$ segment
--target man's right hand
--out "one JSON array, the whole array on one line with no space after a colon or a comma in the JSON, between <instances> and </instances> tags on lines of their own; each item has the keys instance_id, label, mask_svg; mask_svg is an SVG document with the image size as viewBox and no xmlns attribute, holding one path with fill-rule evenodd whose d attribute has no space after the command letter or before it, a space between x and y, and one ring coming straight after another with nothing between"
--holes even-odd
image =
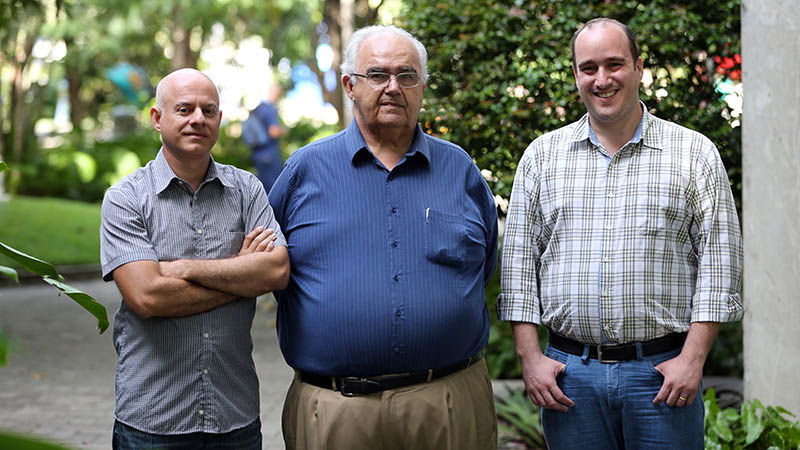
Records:
<instances>
[{"instance_id":1,"label":"man's right hand","mask_svg":"<svg viewBox=\"0 0 800 450\"><path fill-rule=\"evenodd\" d=\"M565 395L563 393L557 384L556 378L563 370L566 365L550 358L540 352L537 354L529 355L522 361L523 378L528 396L534 404L547 408L554 409L563 412L567 412L569 407L574 406L574 402Z\"/></svg>"},{"instance_id":2,"label":"man's right hand","mask_svg":"<svg viewBox=\"0 0 800 450\"><path fill-rule=\"evenodd\" d=\"M558 386L556 378L564 370L565 365L544 355L539 342L537 326L531 323L521 322L512 322L512 331L518 356L521 363L526 391L532 402L539 406L567 413L568 408L574 406L574 402L565 395Z\"/></svg>"},{"instance_id":3,"label":"man's right hand","mask_svg":"<svg viewBox=\"0 0 800 450\"><path fill-rule=\"evenodd\" d=\"M238 254L240 256L257 252L271 252L275 247L275 240L277 239L277 235L272 228L264 229L264 226L258 226L245 236L240 250Z\"/></svg>"}]
</instances>

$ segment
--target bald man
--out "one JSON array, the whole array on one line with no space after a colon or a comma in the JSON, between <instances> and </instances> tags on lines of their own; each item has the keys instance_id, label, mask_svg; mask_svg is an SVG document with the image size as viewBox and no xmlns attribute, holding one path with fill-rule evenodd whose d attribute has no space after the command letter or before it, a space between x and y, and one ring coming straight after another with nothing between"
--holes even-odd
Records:
<instances>
[{"instance_id":1,"label":"bald man","mask_svg":"<svg viewBox=\"0 0 800 450\"><path fill-rule=\"evenodd\" d=\"M166 76L157 86L156 106L151 109L151 123L161 135L162 146L155 159L121 180L107 191L102 206L101 255L103 279L115 281L123 298L115 317L113 338L118 357L116 376L116 401L113 449L172 448L210 448L261 449L258 384L252 356L251 326L255 310L255 296L286 287L290 267L286 245L260 181L250 173L212 160L211 151L217 140L221 118L218 91L210 78L193 69L181 69Z\"/></svg>"}]
</instances>

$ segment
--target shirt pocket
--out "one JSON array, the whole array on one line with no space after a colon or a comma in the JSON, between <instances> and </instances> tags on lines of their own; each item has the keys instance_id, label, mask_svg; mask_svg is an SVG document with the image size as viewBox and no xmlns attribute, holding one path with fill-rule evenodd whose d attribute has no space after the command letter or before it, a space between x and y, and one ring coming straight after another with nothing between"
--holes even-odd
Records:
<instances>
[{"instance_id":1,"label":"shirt pocket","mask_svg":"<svg viewBox=\"0 0 800 450\"><path fill-rule=\"evenodd\" d=\"M462 266L477 263L484 259L486 247L484 235L479 225L470 221L465 216L438 211L427 207L424 211L425 216L424 237L424 255L429 261L439 264L450 266Z\"/></svg>"}]
</instances>

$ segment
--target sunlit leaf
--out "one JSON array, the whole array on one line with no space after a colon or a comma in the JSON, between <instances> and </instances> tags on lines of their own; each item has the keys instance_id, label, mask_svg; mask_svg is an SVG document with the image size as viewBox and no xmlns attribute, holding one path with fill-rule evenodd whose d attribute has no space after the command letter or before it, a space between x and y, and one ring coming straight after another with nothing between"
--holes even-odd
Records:
<instances>
[{"instance_id":1,"label":"sunlit leaf","mask_svg":"<svg viewBox=\"0 0 800 450\"><path fill-rule=\"evenodd\" d=\"M58 273L53 265L47 262L24 253L0 242L0 253L8 257L21 265L27 270L44 277L50 277L58 280L63 281L63 277Z\"/></svg>"},{"instance_id":2,"label":"sunlit leaf","mask_svg":"<svg viewBox=\"0 0 800 450\"><path fill-rule=\"evenodd\" d=\"M16 270L12 268L5 266L0 266L0 274L2 274L10 278L16 282L18 285L19 283L19 278Z\"/></svg>"},{"instance_id":3,"label":"sunlit leaf","mask_svg":"<svg viewBox=\"0 0 800 450\"><path fill-rule=\"evenodd\" d=\"M85 293L59 280L48 277L43 277L44 281L60 290L97 318L98 322L97 326L100 333L102 333L108 328L109 324L106 308L92 297Z\"/></svg>"}]
</instances>

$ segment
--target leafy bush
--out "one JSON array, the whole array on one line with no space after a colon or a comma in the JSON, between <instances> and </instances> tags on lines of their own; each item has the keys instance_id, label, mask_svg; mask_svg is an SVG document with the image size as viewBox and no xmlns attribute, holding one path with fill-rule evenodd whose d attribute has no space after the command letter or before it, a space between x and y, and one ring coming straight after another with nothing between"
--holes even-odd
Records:
<instances>
[{"instance_id":1,"label":"leafy bush","mask_svg":"<svg viewBox=\"0 0 800 450\"><path fill-rule=\"evenodd\" d=\"M744 403L739 410L732 408L723 409L718 406L714 390L710 389L704 393L705 415L705 448L709 450L758 449L795 449L800 448L800 426L797 421L793 422L785 417L796 418L794 414L779 406L772 406L766 407L757 399Z\"/></svg>"},{"instance_id":2,"label":"leafy bush","mask_svg":"<svg viewBox=\"0 0 800 450\"><path fill-rule=\"evenodd\" d=\"M511 442L523 443L527 449L547 449L545 442L540 417L540 408L533 404L524 391L516 391L502 399L496 399L495 405L498 421L498 433L501 446Z\"/></svg>"}]
</instances>

